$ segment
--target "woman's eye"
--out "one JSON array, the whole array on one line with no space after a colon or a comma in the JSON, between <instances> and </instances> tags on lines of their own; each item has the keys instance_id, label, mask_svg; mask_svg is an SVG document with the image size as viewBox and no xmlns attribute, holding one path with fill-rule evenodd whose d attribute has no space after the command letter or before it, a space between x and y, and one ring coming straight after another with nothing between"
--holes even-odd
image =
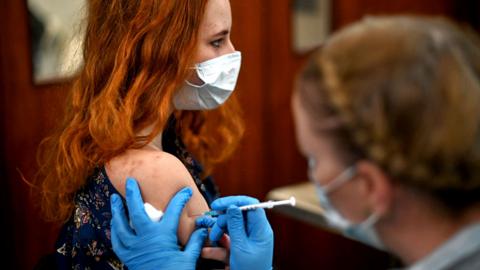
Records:
<instances>
[{"instance_id":1,"label":"woman's eye","mask_svg":"<svg viewBox=\"0 0 480 270\"><path fill-rule=\"evenodd\" d=\"M213 47L218 48L220 47L223 42L223 39L220 39L213 41L210 43Z\"/></svg>"}]
</instances>

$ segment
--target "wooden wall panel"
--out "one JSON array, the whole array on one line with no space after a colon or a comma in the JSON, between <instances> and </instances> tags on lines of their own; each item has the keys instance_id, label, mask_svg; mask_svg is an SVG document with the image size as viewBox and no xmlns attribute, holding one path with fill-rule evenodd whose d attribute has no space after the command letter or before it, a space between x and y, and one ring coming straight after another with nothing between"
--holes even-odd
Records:
<instances>
[{"instance_id":1,"label":"wooden wall panel","mask_svg":"<svg viewBox=\"0 0 480 270\"><path fill-rule=\"evenodd\" d=\"M0 11L0 24L2 40L1 69L0 79L2 83L2 103L1 114L2 122L1 160L5 162L5 169L2 173L2 183L6 184L8 188L2 189L2 193L7 193L8 203L2 205L8 214L5 221L11 226L2 232L12 238L7 247L15 254L9 259L14 261L15 269L32 269L39 256L53 251L53 240L56 233L53 226L42 221L38 214L36 204L30 196L30 188L21 179L19 171L23 173L27 180L33 180L36 170L35 154L38 143L51 129L55 120L60 114L66 92L61 85L36 86L32 84L28 22L26 8L26 2L2 0L2 7Z\"/></svg>"},{"instance_id":2,"label":"wooden wall panel","mask_svg":"<svg viewBox=\"0 0 480 270\"><path fill-rule=\"evenodd\" d=\"M13 225L11 218L13 212L10 206L10 182L6 171L8 166L6 157L4 156L5 150L5 141L6 133L4 128L5 126L5 118L1 117L4 113L4 109L6 105L5 96L5 84L1 74L4 74L4 68L7 63L5 58L6 50L4 43L6 31L5 27L2 27L3 23L2 19L0 18L0 125L1 129L0 136L0 153L2 153L0 157L0 178L1 184L0 193L0 229L4 234L0 246L0 259L7 269L12 269L14 264L13 256L15 254L13 250L14 246L14 238L11 232ZM0 0L0 10L5 10L5 2Z\"/></svg>"},{"instance_id":3,"label":"wooden wall panel","mask_svg":"<svg viewBox=\"0 0 480 270\"><path fill-rule=\"evenodd\" d=\"M338 0L334 0L334 23L335 27L340 27L357 20L366 15L376 15L401 14L451 14L454 10L453 5L454 1L440 0L442 1L432 0L417 1L413 0L391 1L367 0L358 1Z\"/></svg>"},{"instance_id":4,"label":"wooden wall panel","mask_svg":"<svg viewBox=\"0 0 480 270\"><path fill-rule=\"evenodd\" d=\"M245 137L235 156L216 170L214 175L222 193L226 195L243 193L263 199L271 188L306 180L306 164L296 149L290 107L290 99L294 76L305 56L293 53L290 44L290 0L231 0L234 19L233 39L237 48L243 52L243 62L237 93L243 106L247 128ZM37 213L27 185L21 181L17 168L29 179L33 179L36 170L35 153L39 141L51 130L61 113L69 84L56 84L37 86L32 84L26 7L25 0L0 0L0 124L2 131L0 137L0 175L2 183L0 203L1 228L3 233L2 252L4 265L14 264L16 269L31 269L41 255L53 251L53 241L56 236L55 228L50 224L43 222ZM276 234L275 261L276 269L308 269L313 267L327 269L380 269L388 264L388 257L351 241L273 213L268 213ZM459 1L449 0L388 0L331 0L334 4L332 12L335 29L359 19L366 14L416 13L427 14L445 14L478 26L479 5L476 0Z\"/></svg>"},{"instance_id":5,"label":"wooden wall panel","mask_svg":"<svg viewBox=\"0 0 480 270\"><path fill-rule=\"evenodd\" d=\"M244 193L254 196L264 195L268 187L263 187L264 183L262 179L266 176L267 158L264 140L267 130L263 128L265 111L265 92L262 86L265 82L265 65L263 60L265 56L264 47L260 44L264 42L262 28L264 12L263 1L249 1L231 0L233 17L232 40L236 49L242 52L242 66L238 84L235 94L237 94L244 109L244 117L247 123L245 136L240 146L240 150L227 162L215 171L215 177L222 194L235 194L240 190Z\"/></svg>"},{"instance_id":6,"label":"wooden wall panel","mask_svg":"<svg viewBox=\"0 0 480 270\"><path fill-rule=\"evenodd\" d=\"M236 48L242 52L243 60L237 93L243 108L246 122L246 134L240 147L235 156L229 161L216 170L215 176L223 194L236 194L240 192L258 197L264 197L267 192L277 186L291 183L299 179L305 179L305 170L297 170L305 167L302 159L299 155L295 145L290 105L290 97L293 81L293 74L297 69L303 57L296 55L290 50L289 19L289 5L280 5L276 3L289 3L282 1L231 0L234 20L233 33L233 41Z\"/></svg>"}]
</instances>

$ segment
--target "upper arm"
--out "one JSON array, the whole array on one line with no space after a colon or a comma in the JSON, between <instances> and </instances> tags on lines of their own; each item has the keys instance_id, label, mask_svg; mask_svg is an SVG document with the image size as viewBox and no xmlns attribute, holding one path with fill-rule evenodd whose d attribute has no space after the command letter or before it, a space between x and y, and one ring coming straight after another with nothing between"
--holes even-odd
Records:
<instances>
[{"instance_id":1,"label":"upper arm","mask_svg":"<svg viewBox=\"0 0 480 270\"><path fill-rule=\"evenodd\" d=\"M164 211L172 197L182 188L188 186L192 188L193 194L181 215L178 232L179 239L182 244L186 244L191 234L195 228L195 217L190 217L208 210L208 206L195 184L192 177L188 171L178 158L165 152L142 150L129 150L123 155L113 159L106 164L106 168L108 176L114 187L125 197L125 183L127 177L132 177L136 179L139 184L144 202L148 202L158 209Z\"/></svg>"}]
</instances>

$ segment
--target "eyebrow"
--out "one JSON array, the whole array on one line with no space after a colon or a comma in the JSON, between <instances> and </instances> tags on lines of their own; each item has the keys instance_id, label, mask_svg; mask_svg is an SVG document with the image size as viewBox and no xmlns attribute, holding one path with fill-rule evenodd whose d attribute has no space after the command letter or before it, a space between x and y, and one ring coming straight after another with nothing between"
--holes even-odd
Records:
<instances>
[{"instance_id":1,"label":"eyebrow","mask_svg":"<svg viewBox=\"0 0 480 270\"><path fill-rule=\"evenodd\" d=\"M211 36L214 37L225 36L229 34L230 32L230 31L226 29L224 30L223 30Z\"/></svg>"}]
</instances>

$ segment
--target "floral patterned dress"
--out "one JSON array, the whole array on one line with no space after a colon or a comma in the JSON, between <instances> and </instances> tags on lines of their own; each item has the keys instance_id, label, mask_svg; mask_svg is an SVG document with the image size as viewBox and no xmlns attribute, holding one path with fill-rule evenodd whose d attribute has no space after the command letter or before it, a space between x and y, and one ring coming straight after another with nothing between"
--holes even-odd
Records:
<instances>
[{"instance_id":1,"label":"floral patterned dress","mask_svg":"<svg viewBox=\"0 0 480 270\"><path fill-rule=\"evenodd\" d=\"M104 167L98 167L88 180L87 184L76 194L74 212L72 216L62 228L56 244L56 261L58 269L92 270L97 269L127 269L116 256L112 250L110 234L110 223L111 217L110 196L118 192L113 186L107 176ZM174 155L182 161L189 171L201 193L209 204L219 195L212 178L200 179L202 169L200 165L185 149L184 145L175 133L175 121L172 117L163 134L162 142L164 151ZM212 266L212 262L200 262L197 268L208 269Z\"/></svg>"}]
</instances>

